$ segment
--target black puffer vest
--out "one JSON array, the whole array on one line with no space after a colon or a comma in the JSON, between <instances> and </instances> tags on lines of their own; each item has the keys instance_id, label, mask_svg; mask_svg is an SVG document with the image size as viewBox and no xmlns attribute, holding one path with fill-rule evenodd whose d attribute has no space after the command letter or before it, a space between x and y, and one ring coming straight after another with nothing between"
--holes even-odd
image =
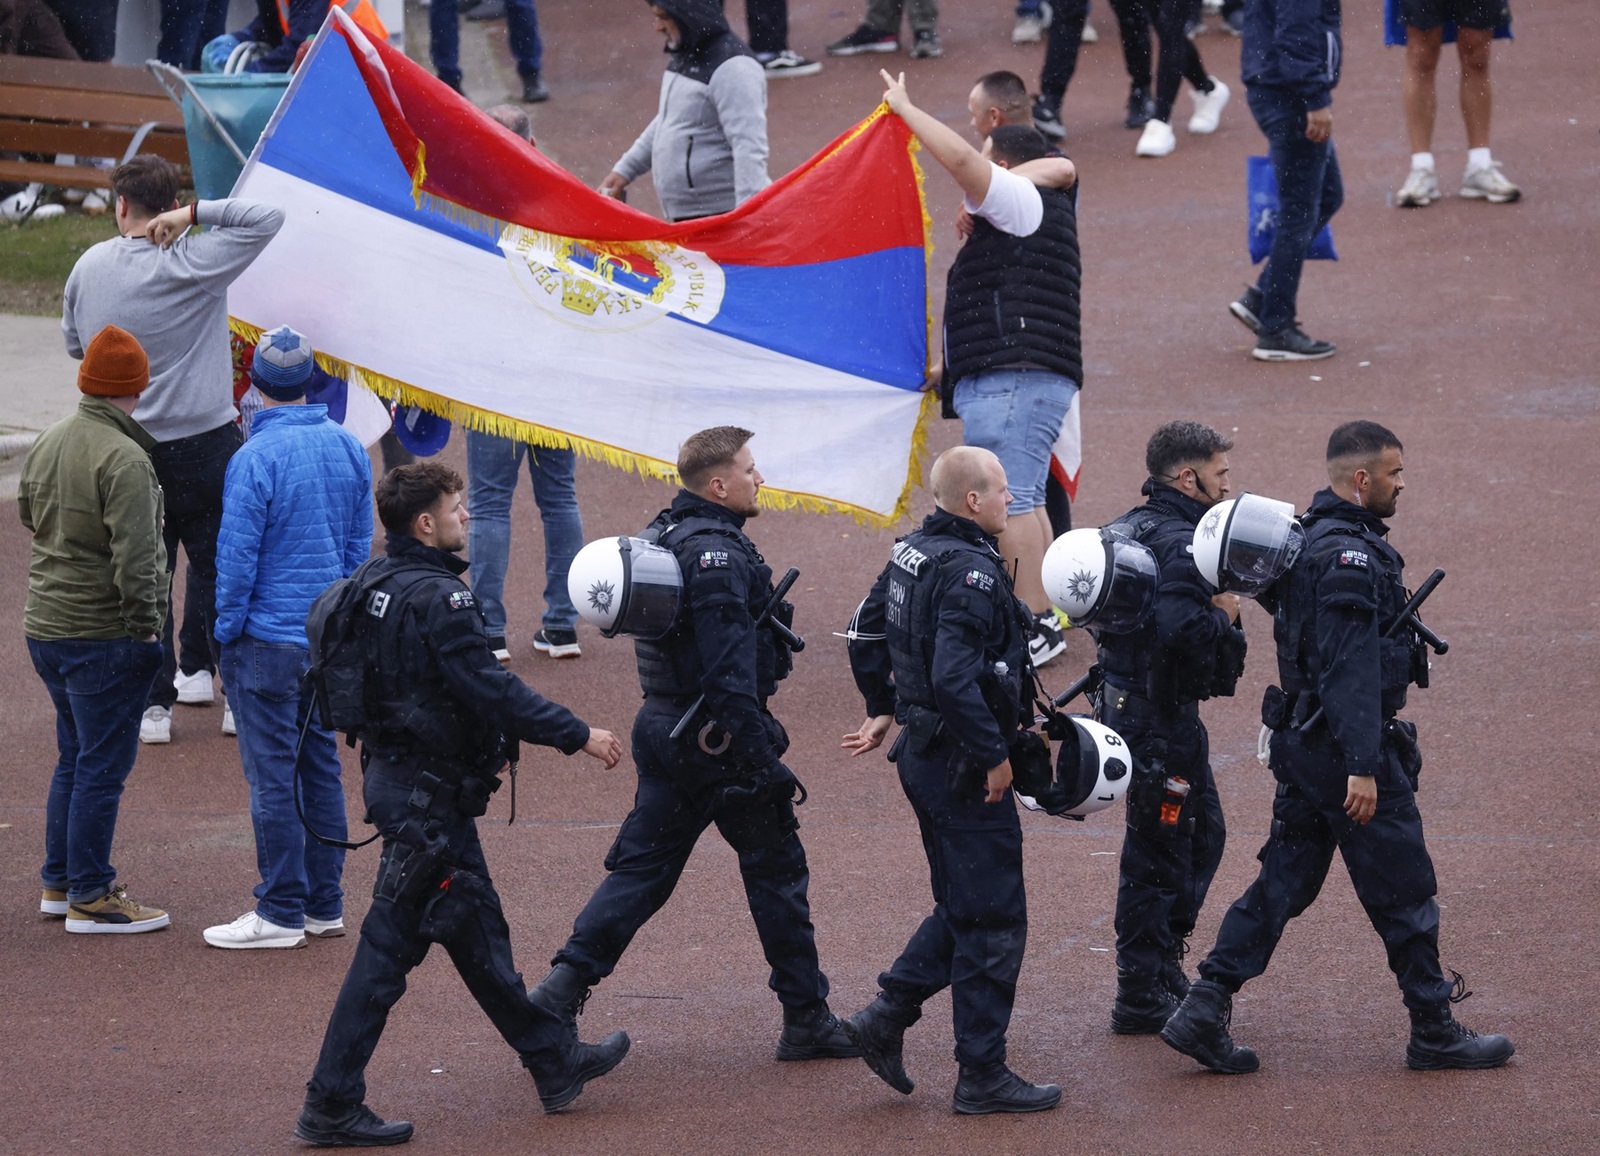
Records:
<instances>
[{"instance_id":1,"label":"black puffer vest","mask_svg":"<svg viewBox=\"0 0 1600 1156\"><path fill-rule=\"evenodd\" d=\"M944 333L947 391L961 378L994 369L1032 365L1066 377L1081 385L1080 294L1081 267L1072 191L1040 189L1045 209L1041 226L1028 237L1014 237L981 220L974 221L974 231L955 260L947 279Z\"/></svg>"}]
</instances>

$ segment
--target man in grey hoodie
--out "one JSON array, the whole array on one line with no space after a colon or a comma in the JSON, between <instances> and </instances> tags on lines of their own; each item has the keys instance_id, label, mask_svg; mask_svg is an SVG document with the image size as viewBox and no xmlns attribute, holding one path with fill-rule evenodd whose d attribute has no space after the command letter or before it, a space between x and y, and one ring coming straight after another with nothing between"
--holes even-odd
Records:
<instances>
[{"instance_id":1,"label":"man in grey hoodie","mask_svg":"<svg viewBox=\"0 0 1600 1156\"><path fill-rule=\"evenodd\" d=\"M669 220L681 221L728 212L767 186L766 72L747 45L731 32L717 0L654 0L650 6L671 58L663 79L657 115L600 184L600 192L617 197L633 179L651 170L662 211Z\"/></svg>"}]
</instances>

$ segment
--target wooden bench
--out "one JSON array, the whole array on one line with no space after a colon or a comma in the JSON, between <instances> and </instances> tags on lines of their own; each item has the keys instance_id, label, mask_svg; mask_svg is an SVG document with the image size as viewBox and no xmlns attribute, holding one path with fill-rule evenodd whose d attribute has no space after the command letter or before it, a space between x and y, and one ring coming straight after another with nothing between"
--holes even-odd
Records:
<instances>
[{"instance_id":1,"label":"wooden bench","mask_svg":"<svg viewBox=\"0 0 1600 1156\"><path fill-rule=\"evenodd\" d=\"M0 151L42 154L71 154L79 161L93 157L112 157L124 160L139 152L155 153L183 167L189 162L181 112L156 79L142 68L76 61L5 55L0 56ZM58 187L109 188L109 171L82 163L66 167L48 162L0 158L0 180L36 182Z\"/></svg>"}]
</instances>

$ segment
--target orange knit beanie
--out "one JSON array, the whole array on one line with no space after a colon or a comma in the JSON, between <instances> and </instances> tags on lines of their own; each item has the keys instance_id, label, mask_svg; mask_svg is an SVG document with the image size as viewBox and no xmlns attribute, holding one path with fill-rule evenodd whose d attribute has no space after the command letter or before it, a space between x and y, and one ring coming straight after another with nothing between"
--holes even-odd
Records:
<instances>
[{"instance_id":1,"label":"orange knit beanie","mask_svg":"<svg viewBox=\"0 0 1600 1156\"><path fill-rule=\"evenodd\" d=\"M80 390L85 394L104 397L121 397L136 396L144 391L149 381L148 359L143 349L131 334L113 325L107 325L90 341L81 364L78 381Z\"/></svg>"}]
</instances>

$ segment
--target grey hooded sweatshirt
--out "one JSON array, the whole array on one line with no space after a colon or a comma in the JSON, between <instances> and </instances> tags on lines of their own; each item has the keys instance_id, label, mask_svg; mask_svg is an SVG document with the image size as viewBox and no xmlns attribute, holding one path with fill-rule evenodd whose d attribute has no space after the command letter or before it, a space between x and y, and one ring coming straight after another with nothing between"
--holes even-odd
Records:
<instances>
[{"instance_id":1,"label":"grey hooded sweatshirt","mask_svg":"<svg viewBox=\"0 0 1600 1156\"><path fill-rule=\"evenodd\" d=\"M717 0L654 0L678 25L681 39L667 49L672 58L663 76L657 115L613 168L630 182L649 170L665 216L675 221L726 213L768 185L765 69L728 26Z\"/></svg>"}]
</instances>

